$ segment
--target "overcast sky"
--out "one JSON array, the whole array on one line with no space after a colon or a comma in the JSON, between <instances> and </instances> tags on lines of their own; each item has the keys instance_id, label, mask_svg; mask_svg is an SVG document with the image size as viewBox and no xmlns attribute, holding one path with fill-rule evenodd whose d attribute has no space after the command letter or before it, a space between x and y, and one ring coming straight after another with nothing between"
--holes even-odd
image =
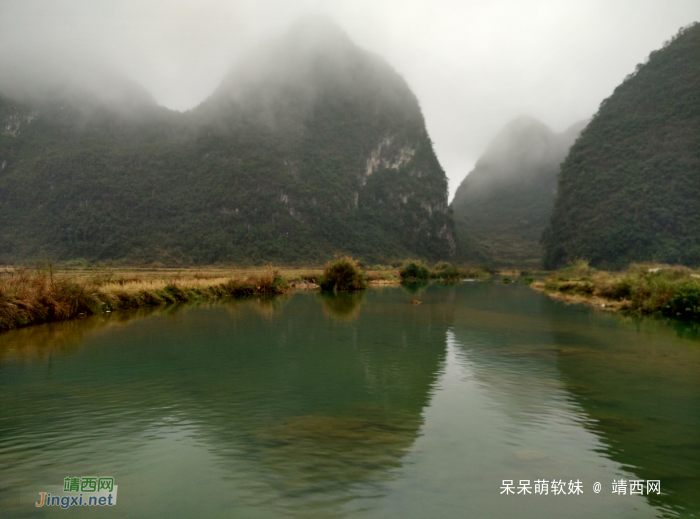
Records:
<instances>
[{"instance_id":1,"label":"overcast sky","mask_svg":"<svg viewBox=\"0 0 700 519\"><path fill-rule=\"evenodd\" d=\"M508 121L524 113L539 118L557 132L593 114L602 100L653 50L658 48L683 26L700 19L700 0L306 0L0 0L0 55L48 54L97 57L126 73L150 91L159 103L176 110L190 109L207 97L242 53L266 39L284 32L295 19L308 14L326 14L336 20L359 45L384 57L405 77L420 101L437 154L450 180L450 197L496 133Z\"/></svg>"}]
</instances>

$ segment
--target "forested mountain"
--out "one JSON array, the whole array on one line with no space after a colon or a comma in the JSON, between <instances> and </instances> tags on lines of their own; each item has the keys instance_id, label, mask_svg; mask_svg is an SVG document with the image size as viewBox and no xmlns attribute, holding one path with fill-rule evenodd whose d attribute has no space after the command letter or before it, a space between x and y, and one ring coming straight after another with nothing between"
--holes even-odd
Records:
<instances>
[{"instance_id":1,"label":"forested mountain","mask_svg":"<svg viewBox=\"0 0 700 519\"><path fill-rule=\"evenodd\" d=\"M145 91L123 80L99 81L81 85L80 78L36 89L5 88L0 97L0 262L36 259L63 260L77 258L175 264L226 262L319 262L338 252L353 254L374 262L413 255L433 259L451 257L455 248L452 219L447 208L447 179L434 153L417 100L403 79L382 59L357 47L341 29L327 20L310 18L238 63L214 93L197 108L182 114L159 107Z\"/></svg>"},{"instance_id":2,"label":"forested mountain","mask_svg":"<svg viewBox=\"0 0 700 519\"><path fill-rule=\"evenodd\" d=\"M554 200L559 167L570 147L587 122L578 122L562 133L555 133L542 123L530 117L523 116L511 121L498 133L474 168L461 183L452 202L458 243L458 257L473 262L491 262L499 266L520 267L540 267L542 252L540 241L542 233L548 223Z\"/></svg>"},{"instance_id":3,"label":"forested mountain","mask_svg":"<svg viewBox=\"0 0 700 519\"><path fill-rule=\"evenodd\" d=\"M546 268L556 268L578 258L590 260L593 265L616 269L634 261L656 261L697 266L700 262L700 24L696 23L681 31L661 49L651 53L647 62L639 66L601 105L598 112L574 145L562 166L551 223L543 238Z\"/></svg>"}]
</instances>

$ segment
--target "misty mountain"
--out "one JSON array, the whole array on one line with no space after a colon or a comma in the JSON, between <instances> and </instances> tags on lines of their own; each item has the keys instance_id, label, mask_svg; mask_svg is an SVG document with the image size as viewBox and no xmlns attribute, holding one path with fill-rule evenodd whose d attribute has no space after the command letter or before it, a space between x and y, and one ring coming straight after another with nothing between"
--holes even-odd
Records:
<instances>
[{"instance_id":1,"label":"misty mountain","mask_svg":"<svg viewBox=\"0 0 700 519\"><path fill-rule=\"evenodd\" d=\"M521 267L539 267L543 250L539 243L543 231L548 223L554 201L559 166L587 121L577 123L561 133L556 133L534 118L523 116L508 123L494 138L471 172L464 179L457 190L452 204L458 241L458 256L472 262L491 262L500 266Z\"/></svg>"},{"instance_id":2,"label":"misty mountain","mask_svg":"<svg viewBox=\"0 0 700 519\"><path fill-rule=\"evenodd\" d=\"M551 224L543 238L546 249L545 266L555 268L577 258L589 259L593 265L614 268L622 267L631 262L652 261L698 265L700 260L700 25L696 23L681 31L661 49L651 53L647 62L640 66L604 101L593 119L572 148L562 167Z\"/></svg>"},{"instance_id":3,"label":"misty mountain","mask_svg":"<svg viewBox=\"0 0 700 519\"><path fill-rule=\"evenodd\" d=\"M176 264L227 262L317 262L339 252L350 253L374 262L409 256L444 259L454 254L453 224L447 208L447 179L434 153L417 100L404 80L382 59L357 47L339 27L325 19L306 19L292 28L287 34L253 52L232 69L212 95L193 110L181 114L158 106L143 89L113 75L61 74L61 81L29 82L24 90L18 73L12 84L0 81L0 261L83 258Z\"/></svg>"}]
</instances>

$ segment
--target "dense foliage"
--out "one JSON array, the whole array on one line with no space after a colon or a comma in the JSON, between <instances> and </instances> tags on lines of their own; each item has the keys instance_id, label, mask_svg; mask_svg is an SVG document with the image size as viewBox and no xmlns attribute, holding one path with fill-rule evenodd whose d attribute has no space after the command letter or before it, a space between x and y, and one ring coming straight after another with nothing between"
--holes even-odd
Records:
<instances>
[{"instance_id":1,"label":"dense foliage","mask_svg":"<svg viewBox=\"0 0 700 519\"><path fill-rule=\"evenodd\" d=\"M558 135L542 123L529 117L521 117L507 124L493 140L484 154L459 186L452 204L455 221L458 258L474 263L489 263L503 267L540 267L542 252L540 238L549 221L554 201L557 172L569 149L586 122L580 122Z\"/></svg>"},{"instance_id":2,"label":"dense foliage","mask_svg":"<svg viewBox=\"0 0 700 519\"><path fill-rule=\"evenodd\" d=\"M357 261L350 257L345 256L328 263L325 265L323 274L319 284L323 291L354 291L366 289L367 285L364 273Z\"/></svg>"},{"instance_id":3,"label":"dense foliage","mask_svg":"<svg viewBox=\"0 0 700 519\"><path fill-rule=\"evenodd\" d=\"M432 148L417 100L401 77L382 60L356 47L339 28L299 27L236 67L212 96L194 110L182 114L162 109L142 95L135 108L107 105L89 92L53 91L40 99L0 96L0 263L47 259L179 264L230 262L261 264L270 261L289 263L321 263L335 253L351 253L371 262L386 262L411 255L436 259L449 257L454 251L453 225L447 204L447 181Z\"/></svg>"},{"instance_id":4,"label":"dense foliage","mask_svg":"<svg viewBox=\"0 0 700 519\"><path fill-rule=\"evenodd\" d=\"M698 265L700 261L700 25L696 23L679 32L675 38L661 49L652 53L646 63L638 67L601 105L598 112L573 147L562 166L557 195L550 226L543 237L546 268L555 268L579 258L590 260L592 265L618 269L634 261L656 261L675 264Z\"/></svg>"},{"instance_id":5,"label":"dense foliage","mask_svg":"<svg viewBox=\"0 0 700 519\"><path fill-rule=\"evenodd\" d=\"M405 282L426 281L429 279L429 270L425 264L417 260L410 260L402 267L399 273L401 280Z\"/></svg>"}]
</instances>

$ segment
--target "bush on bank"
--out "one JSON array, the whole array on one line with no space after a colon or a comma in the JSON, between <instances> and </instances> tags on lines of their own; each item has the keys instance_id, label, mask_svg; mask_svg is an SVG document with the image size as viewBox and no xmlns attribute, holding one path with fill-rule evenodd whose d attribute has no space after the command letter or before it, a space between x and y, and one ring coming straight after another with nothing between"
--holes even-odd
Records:
<instances>
[{"instance_id":1,"label":"bush on bank","mask_svg":"<svg viewBox=\"0 0 700 519\"><path fill-rule=\"evenodd\" d=\"M358 261L348 256L337 258L334 262L325 263L324 271L319 283L322 291L349 291L362 290L367 287L367 282L363 271L360 266Z\"/></svg>"},{"instance_id":2,"label":"bush on bank","mask_svg":"<svg viewBox=\"0 0 700 519\"><path fill-rule=\"evenodd\" d=\"M428 268L420 260L408 260L401 269L399 273L402 281L405 282L412 282L428 280L430 275Z\"/></svg>"}]
</instances>

